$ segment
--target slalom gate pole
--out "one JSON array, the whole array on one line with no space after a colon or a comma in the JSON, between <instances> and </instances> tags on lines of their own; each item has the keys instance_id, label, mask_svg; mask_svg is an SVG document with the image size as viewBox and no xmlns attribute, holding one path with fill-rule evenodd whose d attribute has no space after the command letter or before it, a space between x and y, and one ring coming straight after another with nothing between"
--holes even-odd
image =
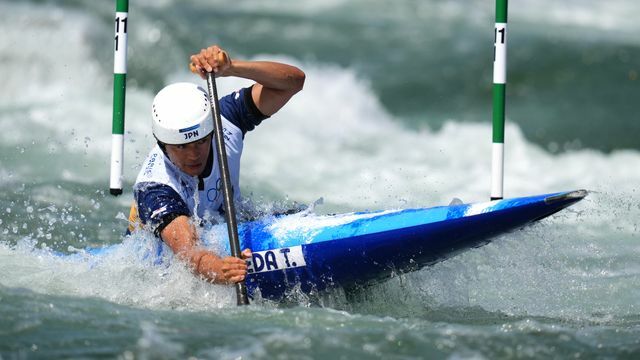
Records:
<instances>
[{"instance_id":1,"label":"slalom gate pole","mask_svg":"<svg viewBox=\"0 0 640 360\"><path fill-rule=\"evenodd\" d=\"M110 175L110 194L116 196L122 194L124 142L125 99L126 89L127 57L127 29L129 0L117 0L116 4L115 27L114 64L113 112L112 125L112 139Z\"/></svg>"},{"instance_id":2,"label":"slalom gate pole","mask_svg":"<svg viewBox=\"0 0 640 360\"><path fill-rule=\"evenodd\" d=\"M508 0L496 0L496 19L494 31L494 52L493 75L493 133L492 156L491 195L491 200L503 199L504 177L504 139L505 117L505 103L507 55L507 18Z\"/></svg>"}]
</instances>

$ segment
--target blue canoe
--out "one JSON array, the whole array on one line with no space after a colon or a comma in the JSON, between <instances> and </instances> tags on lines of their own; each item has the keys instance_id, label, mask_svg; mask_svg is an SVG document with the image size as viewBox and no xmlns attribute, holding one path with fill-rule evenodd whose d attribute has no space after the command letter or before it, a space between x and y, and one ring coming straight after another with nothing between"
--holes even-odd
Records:
<instances>
[{"instance_id":1,"label":"blue canoe","mask_svg":"<svg viewBox=\"0 0 640 360\"><path fill-rule=\"evenodd\" d=\"M494 236L549 216L582 199L588 193L584 190L575 191L509 199L473 204L465 204L425 208L342 214L327 216L314 216L307 220L302 216L293 215L250 222L239 225L241 248L251 248L253 255L246 284L251 295L258 289L263 298L279 299L294 287L308 293L336 286L351 287L390 277L395 273L413 271L445 259L469 248L486 244Z\"/></svg>"},{"instance_id":2,"label":"blue canoe","mask_svg":"<svg viewBox=\"0 0 640 360\"><path fill-rule=\"evenodd\" d=\"M425 208L352 213L322 216L303 213L284 216L271 216L256 221L241 223L238 230L242 249L251 248L254 256L249 263L247 287L251 297L258 292L264 298L278 300L294 289L312 293L332 287L351 287L364 285L390 277L394 274L413 271L448 258L464 250L488 243L492 237L554 214L587 196L586 190L573 191L471 204L464 204ZM212 227L202 239L203 245L221 252L229 252L228 237L224 223ZM171 252L162 242L151 240L155 244L150 248L144 246L143 257L155 264L169 261ZM120 245L112 245L107 247L87 249L86 253L99 257Z\"/></svg>"}]
</instances>

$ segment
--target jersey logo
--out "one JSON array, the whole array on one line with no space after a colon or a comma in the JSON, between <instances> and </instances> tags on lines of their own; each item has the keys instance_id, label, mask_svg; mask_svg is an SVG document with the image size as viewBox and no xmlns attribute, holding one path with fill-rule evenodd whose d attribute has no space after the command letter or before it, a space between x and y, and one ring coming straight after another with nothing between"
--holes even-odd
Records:
<instances>
[{"instance_id":1,"label":"jersey logo","mask_svg":"<svg viewBox=\"0 0 640 360\"><path fill-rule=\"evenodd\" d=\"M147 176L147 177L152 175L152 170L156 162L158 154L156 153L154 153L150 158L144 171L144 175Z\"/></svg>"},{"instance_id":2,"label":"jersey logo","mask_svg":"<svg viewBox=\"0 0 640 360\"><path fill-rule=\"evenodd\" d=\"M222 179L218 178L216 182L216 183L215 187L211 188L207 191L207 199L211 202L215 202L218 198L220 194L220 191L222 187Z\"/></svg>"}]
</instances>

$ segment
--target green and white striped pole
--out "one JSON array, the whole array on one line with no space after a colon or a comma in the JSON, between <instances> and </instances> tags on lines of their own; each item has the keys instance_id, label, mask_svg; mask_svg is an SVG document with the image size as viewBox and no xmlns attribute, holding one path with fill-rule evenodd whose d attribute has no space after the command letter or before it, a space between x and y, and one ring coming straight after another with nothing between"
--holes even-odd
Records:
<instances>
[{"instance_id":1,"label":"green and white striped pole","mask_svg":"<svg viewBox=\"0 0 640 360\"><path fill-rule=\"evenodd\" d=\"M124 139L125 101L126 87L127 59L127 29L128 7L128 0L117 0L116 6L115 27L114 64L114 83L113 106L112 133L111 165L110 178L110 193L115 196L122 194Z\"/></svg>"},{"instance_id":2,"label":"green and white striped pole","mask_svg":"<svg viewBox=\"0 0 640 360\"><path fill-rule=\"evenodd\" d=\"M493 95L493 135L492 158L491 200L503 199L504 165L504 139L505 117L505 101L507 57L507 14L508 0L496 0L496 20L494 32Z\"/></svg>"}]
</instances>

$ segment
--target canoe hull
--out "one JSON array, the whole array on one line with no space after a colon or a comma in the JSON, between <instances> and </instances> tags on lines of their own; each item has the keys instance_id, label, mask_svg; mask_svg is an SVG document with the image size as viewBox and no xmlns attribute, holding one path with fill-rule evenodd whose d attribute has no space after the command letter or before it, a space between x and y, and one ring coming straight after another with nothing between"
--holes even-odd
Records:
<instances>
[{"instance_id":1,"label":"canoe hull","mask_svg":"<svg viewBox=\"0 0 640 360\"><path fill-rule=\"evenodd\" d=\"M495 201L481 204L463 204L454 206L423 209L412 209L390 212L354 214L355 220L324 228L314 237L303 239L296 243L295 239L284 239L279 242L267 231L241 235L243 246L252 248L255 253L247 283L250 293L260 292L261 297L279 299L294 287L306 293L323 290L334 286L351 287L390 277L394 274L416 270L443 260L470 248L480 246L490 241L491 237L506 232L551 215L580 200L586 195L585 190ZM260 225L253 224L248 227L254 229ZM277 229L277 223L271 223L272 228ZM264 244L272 244L267 249Z\"/></svg>"}]
</instances>

